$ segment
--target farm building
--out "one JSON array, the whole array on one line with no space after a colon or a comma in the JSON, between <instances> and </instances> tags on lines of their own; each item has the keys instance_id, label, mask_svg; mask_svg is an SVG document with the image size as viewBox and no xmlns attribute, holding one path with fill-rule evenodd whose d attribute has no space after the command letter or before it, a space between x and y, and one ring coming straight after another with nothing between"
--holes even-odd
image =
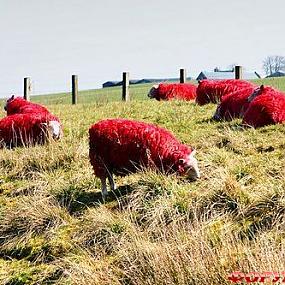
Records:
<instances>
[{"instance_id":1,"label":"farm building","mask_svg":"<svg viewBox=\"0 0 285 285\"><path fill-rule=\"evenodd\" d=\"M108 81L104 83L103 83L102 87L104 88L109 87L120 86L122 85L122 81ZM137 84L137 81L139 80L130 80L130 84Z\"/></svg>"},{"instance_id":2,"label":"farm building","mask_svg":"<svg viewBox=\"0 0 285 285\"><path fill-rule=\"evenodd\" d=\"M279 71L272 73L272 74L267 76L266 78L275 77L281 77L285 76L285 73L280 71Z\"/></svg>"},{"instance_id":3,"label":"farm building","mask_svg":"<svg viewBox=\"0 0 285 285\"><path fill-rule=\"evenodd\" d=\"M225 71L220 70L217 68L215 68L214 71L201 71L196 80L211 79L215 80L218 79L234 79L235 77L235 73L233 69L229 70L223 70ZM242 74L242 78L246 80L253 79L258 79L262 77L256 72L243 72Z\"/></svg>"},{"instance_id":4,"label":"farm building","mask_svg":"<svg viewBox=\"0 0 285 285\"><path fill-rule=\"evenodd\" d=\"M130 84L139 84L152 83L169 82L179 82L179 78L169 78L165 79L146 79L134 80L130 80ZM108 81L104 83L103 83L102 87L104 88L109 87L120 86L122 85L122 81ZM191 80L192 79L191 77L187 77L187 80Z\"/></svg>"}]
</instances>

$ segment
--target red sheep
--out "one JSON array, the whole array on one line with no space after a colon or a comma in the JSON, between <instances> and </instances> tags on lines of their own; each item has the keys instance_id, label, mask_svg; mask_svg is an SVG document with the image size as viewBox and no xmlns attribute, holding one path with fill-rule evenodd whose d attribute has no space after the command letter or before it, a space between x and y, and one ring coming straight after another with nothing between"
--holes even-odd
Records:
<instances>
[{"instance_id":1,"label":"red sheep","mask_svg":"<svg viewBox=\"0 0 285 285\"><path fill-rule=\"evenodd\" d=\"M11 98L8 99L4 107L4 108L7 112L7 115L11 115L19 113L49 113L48 109L43 106L40 105L35 103L32 103L26 100L21 97L14 97L14 95L12 95Z\"/></svg>"},{"instance_id":2,"label":"red sheep","mask_svg":"<svg viewBox=\"0 0 285 285\"><path fill-rule=\"evenodd\" d=\"M173 99L184 100L188 101L189 100L194 100L196 96L196 91L197 87L193 84L185 83L180 83L166 84L162 83L158 85L154 85L150 90L147 97L154 98L159 101L162 100L169 100Z\"/></svg>"},{"instance_id":3,"label":"red sheep","mask_svg":"<svg viewBox=\"0 0 285 285\"><path fill-rule=\"evenodd\" d=\"M242 118L249 105L248 98L254 93L255 89L254 86L239 90L224 96L221 99L221 103L219 104L213 117L213 119L218 120L223 120L230 121L233 119L238 118Z\"/></svg>"},{"instance_id":4,"label":"red sheep","mask_svg":"<svg viewBox=\"0 0 285 285\"><path fill-rule=\"evenodd\" d=\"M128 173L135 172L142 167L155 167L167 173L172 172L176 172L182 175L185 175L194 180L200 177L197 161L194 156L195 150L179 142L170 132L165 129L152 124L124 119L107 119L99 122L91 126L89 130L89 157L94 170L94 174L101 179L103 197L107 195L106 179L108 178L112 191L116 188L113 178L113 174L118 175L125 175Z\"/></svg>"},{"instance_id":5,"label":"red sheep","mask_svg":"<svg viewBox=\"0 0 285 285\"><path fill-rule=\"evenodd\" d=\"M216 103L220 102L222 97L238 90L243 89L255 86L251 83L246 81L241 80L229 79L227 80L205 80L199 81L199 84L197 88L197 93L196 102L200 105L204 105L210 103Z\"/></svg>"},{"instance_id":6,"label":"red sheep","mask_svg":"<svg viewBox=\"0 0 285 285\"><path fill-rule=\"evenodd\" d=\"M255 128L261 127L272 124L283 123L285 120L285 94L280 92L276 90L271 87L264 87L262 84L260 87L253 95L249 97L249 101L251 101L245 114L242 123L245 125L251 126Z\"/></svg>"},{"instance_id":7,"label":"red sheep","mask_svg":"<svg viewBox=\"0 0 285 285\"><path fill-rule=\"evenodd\" d=\"M61 136L61 125L59 119L55 116L48 113L30 114L16 114L4 117L0 121L0 146L2 147L7 146L5 147L11 148L19 146L29 146L37 144L43 144L48 141L49 137L51 137L54 139L59 139Z\"/></svg>"}]
</instances>

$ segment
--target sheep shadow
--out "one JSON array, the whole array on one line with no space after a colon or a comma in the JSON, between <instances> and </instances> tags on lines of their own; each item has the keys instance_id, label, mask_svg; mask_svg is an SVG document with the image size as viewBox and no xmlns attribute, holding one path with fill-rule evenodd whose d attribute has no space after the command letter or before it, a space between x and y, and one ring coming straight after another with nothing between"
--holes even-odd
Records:
<instances>
[{"instance_id":1,"label":"sheep shadow","mask_svg":"<svg viewBox=\"0 0 285 285\"><path fill-rule=\"evenodd\" d=\"M121 199L125 197L129 194L134 191L134 188L130 185L121 185L123 186L119 186L116 190L108 192L108 195L106 199L107 203L109 200L109 202Z\"/></svg>"},{"instance_id":2,"label":"sheep shadow","mask_svg":"<svg viewBox=\"0 0 285 285\"><path fill-rule=\"evenodd\" d=\"M253 128L252 127L245 125L241 123L230 121L220 121L221 124L217 125L217 130L221 131L225 130L229 130L243 132L251 128Z\"/></svg>"},{"instance_id":3,"label":"sheep shadow","mask_svg":"<svg viewBox=\"0 0 285 285\"><path fill-rule=\"evenodd\" d=\"M108 191L107 197L103 198L101 191L89 191L91 192L83 191L65 191L56 196L57 200L61 206L65 207L70 214L74 216L81 215L87 208L94 207L98 207L103 204L121 200L134 190L130 185L124 185L119 187L113 191Z\"/></svg>"},{"instance_id":4,"label":"sheep shadow","mask_svg":"<svg viewBox=\"0 0 285 285\"><path fill-rule=\"evenodd\" d=\"M238 131L243 132L253 127L234 121L235 119L230 121L222 120L217 120L212 117L211 118L207 118L202 120L197 121L197 124L215 124L216 128L220 131L229 129L234 131Z\"/></svg>"},{"instance_id":5,"label":"sheep shadow","mask_svg":"<svg viewBox=\"0 0 285 285\"><path fill-rule=\"evenodd\" d=\"M217 119L216 121L212 116L211 118L207 118L197 121L197 124L204 124L207 123L205 124L212 123L218 123Z\"/></svg>"}]
</instances>

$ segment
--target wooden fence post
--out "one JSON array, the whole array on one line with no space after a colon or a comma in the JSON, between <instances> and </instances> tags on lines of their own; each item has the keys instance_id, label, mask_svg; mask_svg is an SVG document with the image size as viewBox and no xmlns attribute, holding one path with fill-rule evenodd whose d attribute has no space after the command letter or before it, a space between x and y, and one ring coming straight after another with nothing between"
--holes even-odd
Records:
<instances>
[{"instance_id":1,"label":"wooden fence post","mask_svg":"<svg viewBox=\"0 0 285 285\"><path fill-rule=\"evenodd\" d=\"M180 83L185 83L186 81L186 69L180 69Z\"/></svg>"},{"instance_id":2,"label":"wooden fence post","mask_svg":"<svg viewBox=\"0 0 285 285\"><path fill-rule=\"evenodd\" d=\"M23 98L28 101L30 101L31 86L31 82L30 77L25 77L24 80L24 94Z\"/></svg>"},{"instance_id":3,"label":"wooden fence post","mask_svg":"<svg viewBox=\"0 0 285 285\"><path fill-rule=\"evenodd\" d=\"M78 94L78 75L72 75L72 103L73 105L77 104Z\"/></svg>"},{"instance_id":4,"label":"wooden fence post","mask_svg":"<svg viewBox=\"0 0 285 285\"><path fill-rule=\"evenodd\" d=\"M129 91L129 72L123 72L123 76L122 89L122 100L124 101L128 101L130 100Z\"/></svg>"},{"instance_id":5,"label":"wooden fence post","mask_svg":"<svg viewBox=\"0 0 285 285\"><path fill-rule=\"evenodd\" d=\"M235 79L242 79L242 66L235 66Z\"/></svg>"}]
</instances>

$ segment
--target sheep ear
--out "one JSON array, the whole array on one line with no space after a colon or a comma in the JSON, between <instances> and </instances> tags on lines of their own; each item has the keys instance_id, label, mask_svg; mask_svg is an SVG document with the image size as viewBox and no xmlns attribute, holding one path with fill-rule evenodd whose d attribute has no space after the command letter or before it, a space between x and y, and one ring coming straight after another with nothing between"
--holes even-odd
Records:
<instances>
[{"instance_id":1,"label":"sheep ear","mask_svg":"<svg viewBox=\"0 0 285 285\"><path fill-rule=\"evenodd\" d=\"M264 87L263 83L260 87L261 92L263 89L264 91Z\"/></svg>"}]
</instances>

